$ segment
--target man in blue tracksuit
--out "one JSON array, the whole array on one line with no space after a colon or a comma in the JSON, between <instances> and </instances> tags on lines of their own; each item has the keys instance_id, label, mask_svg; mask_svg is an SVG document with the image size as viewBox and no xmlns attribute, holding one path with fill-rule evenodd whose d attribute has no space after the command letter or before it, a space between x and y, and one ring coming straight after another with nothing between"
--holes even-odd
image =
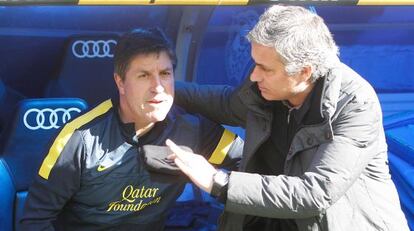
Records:
<instances>
[{"instance_id":1,"label":"man in blue tracksuit","mask_svg":"<svg viewBox=\"0 0 414 231\"><path fill-rule=\"evenodd\" d=\"M40 168L38 176L29 190L24 215L21 221L24 230L163 230L167 213L182 191L187 180L167 157L168 153L163 146L167 138L187 149L203 155L213 164L224 167L235 167L240 158L242 142L237 136L217 124L200 117L186 114L173 107L174 89L174 69L176 58L170 44L161 31L154 29L147 30L139 29L125 34L119 40L114 54L115 68L114 78L119 92L119 99L111 99L106 101L65 125L53 142Z\"/></svg>"}]
</instances>

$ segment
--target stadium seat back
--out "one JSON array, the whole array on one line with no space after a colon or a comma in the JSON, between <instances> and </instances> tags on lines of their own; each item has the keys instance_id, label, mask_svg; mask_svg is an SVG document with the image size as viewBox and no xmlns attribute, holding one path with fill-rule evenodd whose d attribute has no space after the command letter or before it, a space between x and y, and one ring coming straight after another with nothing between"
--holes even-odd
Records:
<instances>
[{"instance_id":1,"label":"stadium seat back","mask_svg":"<svg viewBox=\"0 0 414 231\"><path fill-rule=\"evenodd\" d=\"M117 95L117 91L115 83L113 79L113 62L114 48L117 42L117 35L113 34L101 35L77 36L71 37L66 45L65 52L61 68L57 77L49 82L45 94L46 97L75 97L83 99L90 105L93 106L109 98Z\"/></svg>"},{"instance_id":2,"label":"stadium seat back","mask_svg":"<svg viewBox=\"0 0 414 231\"><path fill-rule=\"evenodd\" d=\"M49 148L49 144L58 131L61 126L78 115L87 108L87 103L83 100L75 98L49 98L47 99L30 99L22 100L18 105L14 114L14 118L8 125L1 145L0 162L0 182L2 186L1 192L6 195L0 195L0 207L2 207L2 212L0 212L0 227L14 227L11 223L15 222L14 226L17 228L17 222L21 215L27 193L27 190L38 171L40 165Z\"/></svg>"}]
</instances>

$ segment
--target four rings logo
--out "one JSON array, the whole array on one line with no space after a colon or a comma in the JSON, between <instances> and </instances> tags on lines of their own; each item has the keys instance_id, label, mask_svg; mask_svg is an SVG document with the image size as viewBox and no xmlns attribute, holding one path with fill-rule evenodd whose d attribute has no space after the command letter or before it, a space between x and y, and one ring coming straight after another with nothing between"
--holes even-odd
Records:
<instances>
[{"instance_id":1,"label":"four rings logo","mask_svg":"<svg viewBox=\"0 0 414 231\"><path fill-rule=\"evenodd\" d=\"M23 122L26 128L33 130L42 129L46 130L54 128L57 129L63 124L70 120L74 113L70 113L75 111L77 115L81 110L77 108L72 107L67 109L61 108L54 108L56 109L46 108L42 109L32 108L26 111L23 117Z\"/></svg>"},{"instance_id":2,"label":"four rings logo","mask_svg":"<svg viewBox=\"0 0 414 231\"><path fill-rule=\"evenodd\" d=\"M112 40L79 40L75 41L72 45L72 52L75 57L80 58L103 58L107 57L112 58L113 56L113 48L116 44L117 42L116 41L111 39Z\"/></svg>"}]
</instances>

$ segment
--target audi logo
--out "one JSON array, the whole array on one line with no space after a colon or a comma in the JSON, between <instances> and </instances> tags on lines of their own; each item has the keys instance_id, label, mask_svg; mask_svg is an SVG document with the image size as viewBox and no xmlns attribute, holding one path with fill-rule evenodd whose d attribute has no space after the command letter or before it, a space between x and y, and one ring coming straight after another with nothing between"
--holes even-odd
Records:
<instances>
[{"instance_id":1,"label":"audi logo","mask_svg":"<svg viewBox=\"0 0 414 231\"><path fill-rule=\"evenodd\" d=\"M112 53L113 48L117 43L116 41L111 39L112 40L79 40L75 41L72 45L72 52L75 57L80 58L103 58L107 57L112 58L113 56L113 51Z\"/></svg>"},{"instance_id":2,"label":"audi logo","mask_svg":"<svg viewBox=\"0 0 414 231\"><path fill-rule=\"evenodd\" d=\"M26 128L33 130L42 129L46 130L54 128L55 129L59 128L63 124L72 118L71 112L76 112L76 114L80 113L81 109L73 107L67 109L61 108L54 108L56 109L46 108L42 109L32 108L26 111L23 117L23 122Z\"/></svg>"}]
</instances>

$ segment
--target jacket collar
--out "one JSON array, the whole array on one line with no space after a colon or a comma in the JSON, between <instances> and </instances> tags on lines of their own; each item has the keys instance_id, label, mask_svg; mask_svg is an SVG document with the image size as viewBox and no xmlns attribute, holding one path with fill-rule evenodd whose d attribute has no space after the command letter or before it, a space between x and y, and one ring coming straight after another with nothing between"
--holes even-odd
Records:
<instances>
[{"instance_id":1,"label":"jacket collar","mask_svg":"<svg viewBox=\"0 0 414 231\"><path fill-rule=\"evenodd\" d=\"M337 66L329 71L329 73L322 79L324 80L322 93L321 96L320 108L320 112L325 119L329 119L330 120L334 114L336 110L339 99L340 91L341 91L342 75L341 67Z\"/></svg>"},{"instance_id":2,"label":"jacket collar","mask_svg":"<svg viewBox=\"0 0 414 231\"><path fill-rule=\"evenodd\" d=\"M119 101L115 98L116 99L111 99L113 103L114 111L115 118L120 128L120 131L126 142L133 145L137 145L141 146L142 145L151 143L159 137L162 132L166 129L168 122L171 119L170 112L164 120L156 123L152 129L142 136L141 137L137 137L134 123L126 123L122 122L122 121L119 114Z\"/></svg>"},{"instance_id":3,"label":"jacket collar","mask_svg":"<svg viewBox=\"0 0 414 231\"><path fill-rule=\"evenodd\" d=\"M271 117L271 113L272 113L271 107L272 103L271 102L264 99L261 95L255 82L250 81L249 77L247 77L241 88L241 89L238 94L241 100L249 110L254 112L259 115L272 118Z\"/></svg>"},{"instance_id":4,"label":"jacket collar","mask_svg":"<svg viewBox=\"0 0 414 231\"><path fill-rule=\"evenodd\" d=\"M318 112L318 106L317 109L317 113L312 113L313 110L310 110L316 108L312 105L317 105L320 101L320 94L322 90L322 85L323 85L321 80L318 80L315 84L315 86L313 90L308 95L302 105L295 107L291 106L288 101L281 101L282 104L286 107L287 107L290 112L295 115L294 118L297 124L314 124L318 123L323 120Z\"/></svg>"},{"instance_id":5,"label":"jacket collar","mask_svg":"<svg viewBox=\"0 0 414 231\"><path fill-rule=\"evenodd\" d=\"M288 162L297 152L332 140L333 138L332 117L335 113L341 88L342 77L340 69L334 68L326 76L319 80L322 82L316 84L313 90L314 92L314 96L309 111L304 120L304 127L297 132L292 142L290 150L287 157ZM286 165L285 172L290 166ZM313 125L311 126L305 126L307 125Z\"/></svg>"}]
</instances>

